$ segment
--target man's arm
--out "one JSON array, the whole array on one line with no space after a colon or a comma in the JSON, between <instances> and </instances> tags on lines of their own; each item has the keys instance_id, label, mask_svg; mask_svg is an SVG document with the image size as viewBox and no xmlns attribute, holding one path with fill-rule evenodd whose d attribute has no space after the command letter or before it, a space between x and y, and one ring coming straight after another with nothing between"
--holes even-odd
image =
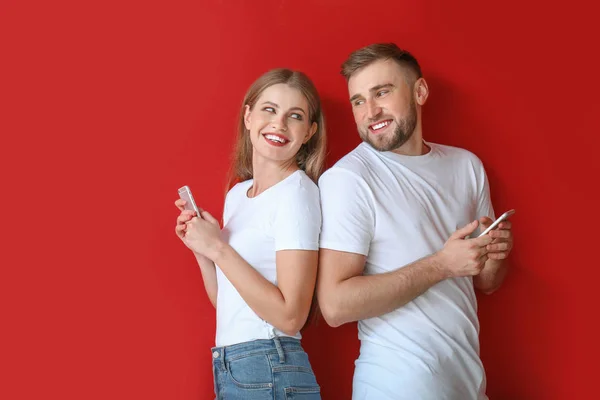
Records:
<instances>
[{"instance_id":1,"label":"man's arm","mask_svg":"<svg viewBox=\"0 0 600 400\"><path fill-rule=\"evenodd\" d=\"M490 294L497 290L502 284L508 272L508 265L507 258L513 246L512 225L510 221L504 221L499 224L497 229L491 231L487 234L494 240L487 246L489 259L480 274L473 278L474 286L485 294ZM494 211L491 199L489 183L485 170L480 160L478 160L479 172L478 186L480 187L477 202L477 213L482 231L492 224L494 216Z\"/></svg>"},{"instance_id":2,"label":"man's arm","mask_svg":"<svg viewBox=\"0 0 600 400\"><path fill-rule=\"evenodd\" d=\"M363 276L366 257L363 255L321 248L320 253L317 286L317 294L322 314L329 325L336 327L345 323L375 317L392 311L411 301L439 282L450 277L476 275L480 272L487 259L486 245L492 241L487 235L481 238L463 239L475 230L478 224L474 222L452 234L442 250L391 272L375 275Z\"/></svg>"},{"instance_id":3,"label":"man's arm","mask_svg":"<svg viewBox=\"0 0 600 400\"><path fill-rule=\"evenodd\" d=\"M508 272L508 261L506 260L513 246L513 237L511 229L512 226L510 221L505 221L499 224L498 229L492 230L487 234L494 240L487 246L488 254L488 260L480 274L474 277L474 286L486 294L490 294L497 290L502 284ZM484 228L493 222L490 218L485 217L480 219L480 223Z\"/></svg>"},{"instance_id":4,"label":"man's arm","mask_svg":"<svg viewBox=\"0 0 600 400\"><path fill-rule=\"evenodd\" d=\"M336 327L345 323L374 317L390 312L400 307L423 293L432 286L446 278L444 271L434 255L425 258L392 272L367 276L362 275L366 259L364 255L321 248L319 260L319 275L317 289L320 308L325 319L330 326Z\"/></svg>"}]
</instances>

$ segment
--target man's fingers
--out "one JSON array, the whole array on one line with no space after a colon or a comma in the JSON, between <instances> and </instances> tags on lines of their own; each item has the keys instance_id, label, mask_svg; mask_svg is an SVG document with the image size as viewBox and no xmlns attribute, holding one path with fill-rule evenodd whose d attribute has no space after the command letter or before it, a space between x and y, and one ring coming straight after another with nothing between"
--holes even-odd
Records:
<instances>
[{"instance_id":1,"label":"man's fingers","mask_svg":"<svg viewBox=\"0 0 600 400\"><path fill-rule=\"evenodd\" d=\"M498 252L505 251L509 250L509 243L507 242L500 242L496 243L490 244L486 247L489 252Z\"/></svg>"},{"instance_id":2,"label":"man's fingers","mask_svg":"<svg viewBox=\"0 0 600 400\"><path fill-rule=\"evenodd\" d=\"M500 230L507 229L505 230L510 230L512 227L512 223L509 221L504 221L500 223L498 227Z\"/></svg>"},{"instance_id":3,"label":"man's fingers","mask_svg":"<svg viewBox=\"0 0 600 400\"><path fill-rule=\"evenodd\" d=\"M493 220L491 218L487 217L480 217L479 220L480 226L482 231L488 227L493 223Z\"/></svg>"},{"instance_id":4,"label":"man's fingers","mask_svg":"<svg viewBox=\"0 0 600 400\"><path fill-rule=\"evenodd\" d=\"M471 239L475 245L480 247L484 247L492 242L494 239L487 234L485 235L477 238Z\"/></svg>"},{"instance_id":5,"label":"man's fingers","mask_svg":"<svg viewBox=\"0 0 600 400\"><path fill-rule=\"evenodd\" d=\"M450 239L463 239L467 236L474 232L477 227L480 223L476 220L475 220L463 227L454 232L450 237Z\"/></svg>"},{"instance_id":6,"label":"man's fingers","mask_svg":"<svg viewBox=\"0 0 600 400\"><path fill-rule=\"evenodd\" d=\"M484 253L479 259L478 261L484 264L485 264L485 263L489 258L489 253Z\"/></svg>"},{"instance_id":7,"label":"man's fingers","mask_svg":"<svg viewBox=\"0 0 600 400\"><path fill-rule=\"evenodd\" d=\"M487 234L491 237L495 239L501 238L504 239L508 238L512 235L511 234L510 230L500 229L496 229L491 231Z\"/></svg>"},{"instance_id":8,"label":"man's fingers","mask_svg":"<svg viewBox=\"0 0 600 400\"><path fill-rule=\"evenodd\" d=\"M484 246L477 249L477 257L480 258L484 256L488 253L487 247L485 246Z\"/></svg>"},{"instance_id":9,"label":"man's fingers","mask_svg":"<svg viewBox=\"0 0 600 400\"><path fill-rule=\"evenodd\" d=\"M506 258L507 258L508 254L507 252L497 252L493 253L488 253L488 255L489 259L494 260L502 260Z\"/></svg>"}]
</instances>

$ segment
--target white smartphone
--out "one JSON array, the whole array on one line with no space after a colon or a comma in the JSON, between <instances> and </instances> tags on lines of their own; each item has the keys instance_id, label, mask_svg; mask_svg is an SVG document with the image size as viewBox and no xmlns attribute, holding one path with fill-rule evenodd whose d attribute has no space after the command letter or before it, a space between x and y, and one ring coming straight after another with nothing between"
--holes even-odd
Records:
<instances>
[{"instance_id":1,"label":"white smartphone","mask_svg":"<svg viewBox=\"0 0 600 400\"><path fill-rule=\"evenodd\" d=\"M477 237L481 237L485 235L495 228L503 221L507 219L515 213L515 209L511 209L503 214L498 218L486 229Z\"/></svg>"},{"instance_id":2,"label":"white smartphone","mask_svg":"<svg viewBox=\"0 0 600 400\"><path fill-rule=\"evenodd\" d=\"M188 210L195 211L198 217L200 217L200 210L197 206L193 196L190 189L187 185L184 186L178 189L178 193L181 199L182 199L186 201L184 208Z\"/></svg>"}]
</instances>

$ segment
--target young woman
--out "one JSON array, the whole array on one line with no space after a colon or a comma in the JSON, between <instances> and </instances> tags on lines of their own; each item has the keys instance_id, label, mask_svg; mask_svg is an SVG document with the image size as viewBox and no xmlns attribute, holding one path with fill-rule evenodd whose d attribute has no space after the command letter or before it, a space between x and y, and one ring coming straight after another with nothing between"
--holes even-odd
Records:
<instances>
[{"instance_id":1,"label":"young woman","mask_svg":"<svg viewBox=\"0 0 600 400\"><path fill-rule=\"evenodd\" d=\"M306 322L313 298L317 269L321 216L319 194L316 183L324 165L326 139L324 123L319 96L310 79L303 73L286 69L270 70L252 84L245 97L240 115L232 187L226 195L222 231L218 221L205 211L199 216L183 209L185 202L179 199L175 204L182 211L177 220L176 233L197 258L208 296L217 310L216 346L212 351L215 392L217 399L307 399L320 399L320 390L307 356L300 343L300 330Z\"/></svg>"}]
</instances>

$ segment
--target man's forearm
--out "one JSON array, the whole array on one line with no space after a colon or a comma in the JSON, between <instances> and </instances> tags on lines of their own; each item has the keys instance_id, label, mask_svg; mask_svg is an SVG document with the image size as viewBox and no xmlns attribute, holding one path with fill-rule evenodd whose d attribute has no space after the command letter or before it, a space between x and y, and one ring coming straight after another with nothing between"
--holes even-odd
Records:
<instances>
[{"instance_id":1,"label":"man's forearm","mask_svg":"<svg viewBox=\"0 0 600 400\"><path fill-rule=\"evenodd\" d=\"M335 290L329 293L327 302L330 310L328 321L329 325L337 326L350 322L375 317L392 311L404 305L420 295L436 284L448 277L435 254L416 261L397 270L381 274L352 277L336 285Z\"/></svg>"},{"instance_id":2,"label":"man's forearm","mask_svg":"<svg viewBox=\"0 0 600 400\"><path fill-rule=\"evenodd\" d=\"M490 294L500 287L506 276L508 269L508 264L506 260L494 260L488 259L486 262L484 267L480 273L473 278L474 286L486 294Z\"/></svg>"}]
</instances>

